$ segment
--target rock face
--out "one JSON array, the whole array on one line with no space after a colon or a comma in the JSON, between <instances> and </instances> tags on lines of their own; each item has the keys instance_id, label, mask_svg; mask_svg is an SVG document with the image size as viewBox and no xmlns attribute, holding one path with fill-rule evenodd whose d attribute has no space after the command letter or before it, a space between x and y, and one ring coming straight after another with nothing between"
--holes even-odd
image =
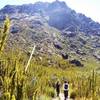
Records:
<instances>
[{"instance_id":1,"label":"rock face","mask_svg":"<svg viewBox=\"0 0 100 100\"><path fill-rule=\"evenodd\" d=\"M1 9L0 12L0 22L3 22L5 18L5 15L8 14L11 20L11 27L10 31L11 33L9 39L9 47L13 47L13 45L16 45L21 47L25 52L28 51L29 53L28 47L33 47L34 43L37 44L37 48L38 54L47 54L51 55L56 54L61 55L64 60L74 58L78 60L74 60L70 62L73 63L78 66L82 66L81 62L81 58L84 59L91 56L91 57L95 57L97 59L99 58L98 54L95 54L96 51L97 53L100 49L100 24L96 22L95 22L90 18L89 18L82 14L76 13L75 11L68 7L66 3L57 0L57 1L51 3L45 2L38 2L34 4L27 4L18 6L12 5L8 5Z\"/></svg>"},{"instance_id":2,"label":"rock face","mask_svg":"<svg viewBox=\"0 0 100 100\"><path fill-rule=\"evenodd\" d=\"M10 32L13 34L17 33L21 31L21 28L19 26L15 25L11 27Z\"/></svg>"},{"instance_id":3,"label":"rock face","mask_svg":"<svg viewBox=\"0 0 100 100\"><path fill-rule=\"evenodd\" d=\"M83 63L82 65L81 62L75 59L71 61L70 62L70 63L75 65L78 66L83 67Z\"/></svg>"},{"instance_id":4,"label":"rock face","mask_svg":"<svg viewBox=\"0 0 100 100\"><path fill-rule=\"evenodd\" d=\"M64 49L63 48L60 42L55 42L57 43L54 43L55 48L59 49L60 50Z\"/></svg>"},{"instance_id":5,"label":"rock face","mask_svg":"<svg viewBox=\"0 0 100 100\"><path fill-rule=\"evenodd\" d=\"M63 59L68 59L68 54L63 53L61 54Z\"/></svg>"},{"instance_id":6,"label":"rock face","mask_svg":"<svg viewBox=\"0 0 100 100\"><path fill-rule=\"evenodd\" d=\"M19 6L9 5L5 6L4 8L0 10L0 19L3 20L4 18L3 14L9 14L9 15L17 13L24 14L33 15L37 13L41 15L42 16L48 16L48 21L49 25L50 25L56 28L61 30L65 30L73 32L77 31L77 29L82 32L87 33L85 34L99 35L100 37L100 24L96 22L95 22L90 18L87 17L83 14L77 13L73 10L69 8L65 2L57 1L50 3L38 2L34 4L28 4Z\"/></svg>"},{"instance_id":7,"label":"rock face","mask_svg":"<svg viewBox=\"0 0 100 100\"><path fill-rule=\"evenodd\" d=\"M97 59L100 60L100 51L96 52L92 55Z\"/></svg>"}]
</instances>

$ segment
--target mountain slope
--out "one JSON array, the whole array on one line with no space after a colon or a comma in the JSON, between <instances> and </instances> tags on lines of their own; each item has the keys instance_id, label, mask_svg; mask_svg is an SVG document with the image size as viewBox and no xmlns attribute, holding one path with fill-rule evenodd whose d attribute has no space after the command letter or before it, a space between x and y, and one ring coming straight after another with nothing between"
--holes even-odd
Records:
<instances>
[{"instance_id":1,"label":"mountain slope","mask_svg":"<svg viewBox=\"0 0 100 100\"><path fill-rule=\"evenodd\" d=\"M21 48L26 52L29 52L29 48L30 48L35 44L33 43L37 44L37 50L39 54L47 54L51 55L56 54L61 55L65 60L65 58L73 59L77 59L82 61L87 59L89 57L94 57L98 59L99 61L100 57L100 24L85 16L86 15L76 13L76 12L67 6L65 2L55 1L56 2L48 3L38 2L34 4L30 4L18 6L10 5L5 6L4 8L0 10L0 19L1 23L5 18L5 16L7 13L10 17L12 23L11 26L11 33L9 37L9 47L17 46Z\"/></svg>"},{"instance_id":2,"label":"mountain slope","mask_svg":"<svg viewBox=\"0 0 100 100\"><path fill-rule=\"evenodd\" d=\"M65 2L56 1L52 3L48 3L38 2L34 4L30 4L19 6L13 6L9 5L5 6L2 10L1 8L0 15L4 14L8 14L11 15L9 14L20 13L25 13L29 15L35 15L33 14L38 13L44 16L48 16L49 17L48 22L51 26L55 27L61 30L63 30L67 28L67 30L74 31L78 29L80 30L78 31L84 32L89 34L93 34L100 35L100 24L98 22L94 22L92 19L87 17L83 14L76 13L76 12L68 7ZM3 18L1 17L0 17L1 20ZM68 28L69 27L71 28Z\"/></svg>"}]
</instances>

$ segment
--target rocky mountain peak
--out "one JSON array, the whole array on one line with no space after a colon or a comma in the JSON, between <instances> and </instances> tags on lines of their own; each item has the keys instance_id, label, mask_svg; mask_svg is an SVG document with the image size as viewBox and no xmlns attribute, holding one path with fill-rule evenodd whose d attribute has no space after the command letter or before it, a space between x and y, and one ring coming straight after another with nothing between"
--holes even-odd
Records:
<instances>
[{"instance_id":1,"label":"rocky mountain peak","mask_svg":"<svg viewBox=\"0 0 100 100\"><path fill-rule=\"evenodd\" d=\"M51 7L53 9L58 9L59 7L59 9L63 8L67 8L67 4L66 3L62 1L57 0L53 2L52 2L49 7Z\"/></svg>"}]
</instances>

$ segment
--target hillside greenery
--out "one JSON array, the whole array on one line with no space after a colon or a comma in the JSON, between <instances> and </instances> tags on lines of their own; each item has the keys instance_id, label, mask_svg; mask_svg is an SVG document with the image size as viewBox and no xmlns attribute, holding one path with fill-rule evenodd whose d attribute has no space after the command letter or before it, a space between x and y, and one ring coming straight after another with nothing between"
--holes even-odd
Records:
<instances>
[{"instance_id":1,"label":"hillside greenery","mask_svg":"<svg viewBox=\"0 0 100 100\"><path fill-rule=\"evenodd\" d=\"M54 61L53 64L49 64L47 55L44 55L43 59L39 59L39 57L35 55L34 55L28 68L27 72L25 72L25 68L27 64L29 57L29 55L28 55L19 49L15 49L13 48L10 50L5 50L4 48L6 47L7 39L9 31L10 26L10 22L9 18L6 18L6 20L2 29L0 29L0 74L0 94L1 92L0 100L45 100L51 100L51 98L55 97L55 90L54 86L56 81L59 80L60 80L61 84L63 84L64 80L68 80L70 85L70 94L71 98L73 95L74 94L78 100L83 100L81 99L88 100L90 99L95 100L99 100L100 96L100 80L99 71L95 70L97 69L99 70L97 66L99 66L100 64L100 63L96 64L94 60L93 62L91 58L90 60L92 61L87 60L89 61L85 62L85 67L83 68L79 68L74 65L72 65L67 61L56 55L51 56L50 61Z\"/></svg>"}]
</instances>

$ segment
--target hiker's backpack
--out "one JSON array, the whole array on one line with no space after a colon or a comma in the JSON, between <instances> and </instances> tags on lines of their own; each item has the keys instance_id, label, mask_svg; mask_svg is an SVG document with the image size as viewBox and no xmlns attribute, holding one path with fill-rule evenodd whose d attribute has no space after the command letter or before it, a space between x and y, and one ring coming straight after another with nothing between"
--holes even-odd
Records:
<instances>
[{"instance_id":1,"label":"hiker's backpack","mask_svg":"<svg viewBox=\"0 0 100 100\"><path fill-rule=\"evenodd\" d=\"M68 90L68 84L64 84L64 90Z\"/></svg>"}]
</instances>

